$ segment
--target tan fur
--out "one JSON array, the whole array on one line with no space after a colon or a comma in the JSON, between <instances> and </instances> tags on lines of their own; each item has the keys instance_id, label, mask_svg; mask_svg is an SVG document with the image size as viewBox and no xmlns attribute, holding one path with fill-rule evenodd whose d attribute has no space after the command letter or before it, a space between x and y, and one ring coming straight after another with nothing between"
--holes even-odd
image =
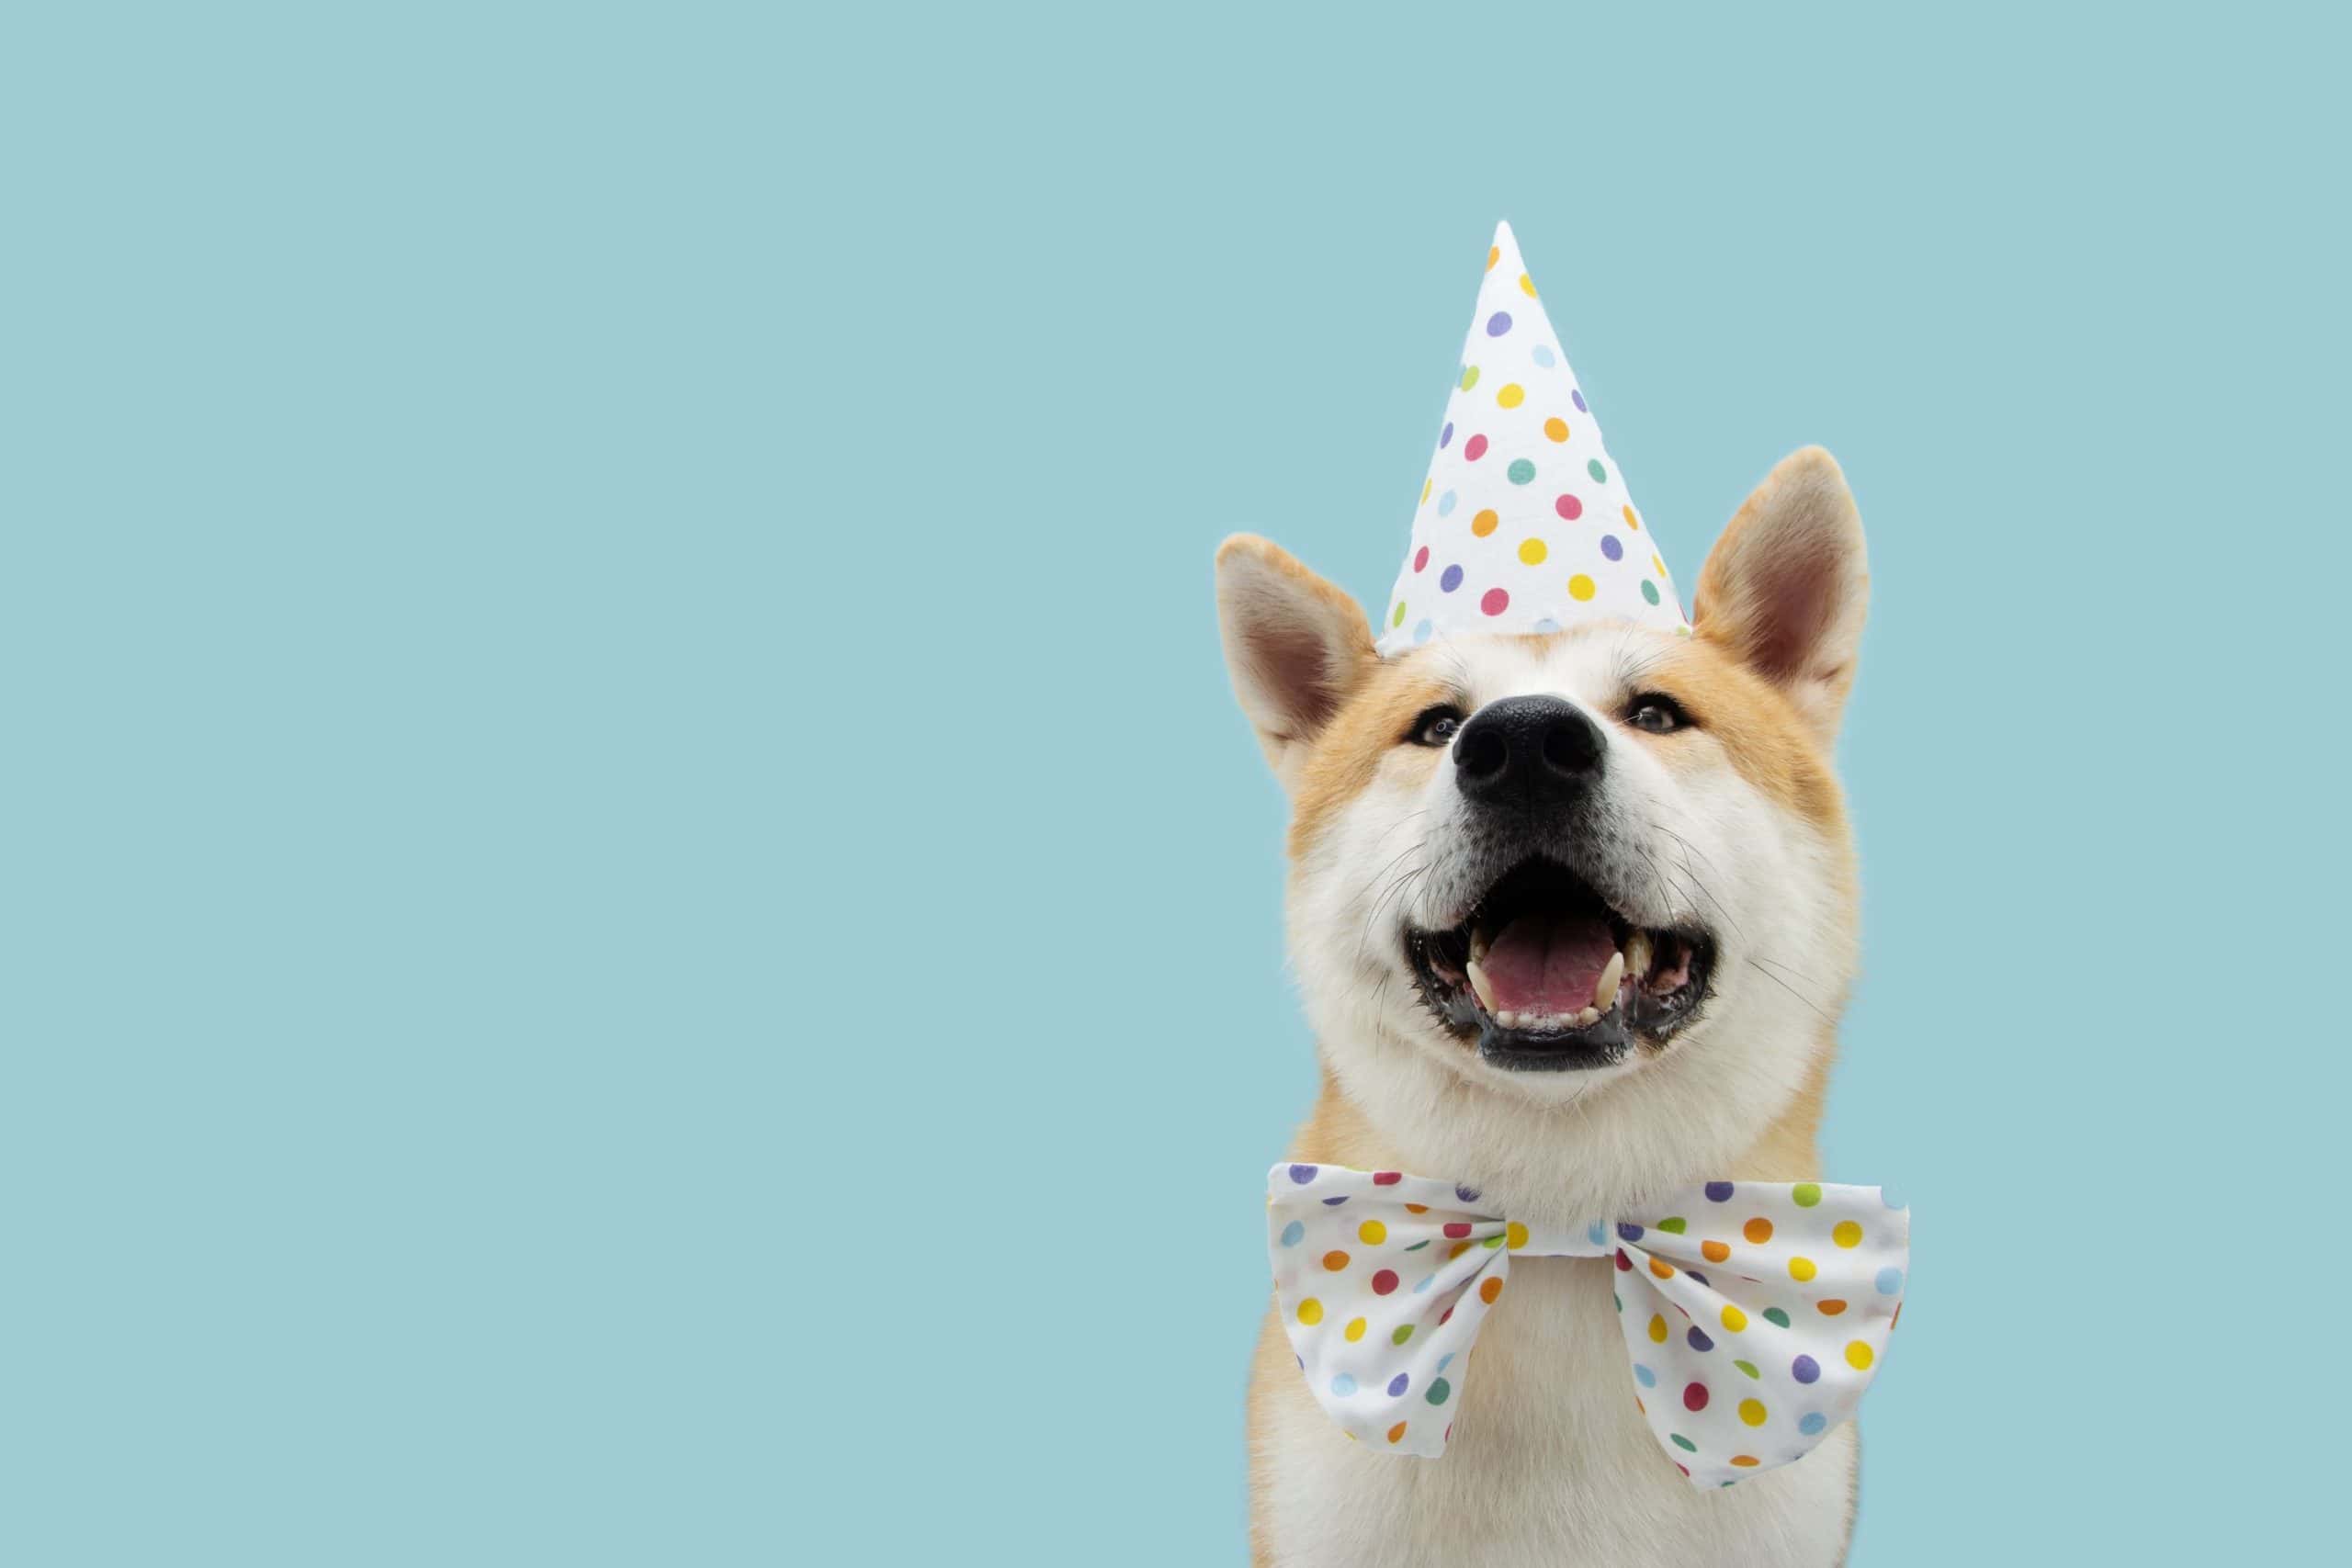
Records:
<instances>
[{"instance_id":1,"label":"tan fur","mask_svg":"<svg viewBox=\"0 0 2352 1568\"><path fill-rule=\"evenodd\" d=\"M1751 1180L1792 1181L1822 1176L1817 1140L1859 925L1854 865L1842 797L1826 753L1852 680L1867 589L1858 516L1833 460L1812 447L1780 464L1733 520L1702 573L1693 637L1675 638L1589 624L1541 637L1489 638L1517 668L1585 670L1577 698L1600 718L1617 721L1639 692L1665 692L1694 717L1694 728L1660 736L1620 727L1611 737L1680 787L1723 792L1731 774L1780 814L1818 900L1804 934L1830 972L1787 976L1763 969L1723 976L1723 989L1775 1007L1791 1070L1757 1090L1772 1108L1747 1126L1743 1140L1709 1146L1707 1171ZM1468 710L1497 694L1464 690L1466 663L1436 645L1385 662L1374 656L1362 615L1340 593L1265 540L1232 539L1219 554L1220 603L1237 691L1291 796L1295 944L1302 888L1352 875L1340 845L1357 803L1375 790L1400 801L1432 787L1445 752L1404 745L1419 714L1441 703ZM1448 1037L1462 1079L1419 1107L1422 1147L1385 1131L1360 1093L1368 1072L1401 1071L1431 1045L1340 1043L1318 1030L1322 1086L1288 1157L1365 1168L1423 1169L1429 1127L1444 1125L1445 1097L1499 1096L1486 1113L1556 1136L1586 1137L1633 1103L1625 1097L1704 1084L1706 1056L1679 1036L1632 1078L1572 1085L1501 1082ZM1329 1437L1294 1414L1305 1399L1284 1333L1270 1309L1256 1348L1249 1404L1254 1562L1276 1562L1272 1506L1287 1450L1277 1447L1277 1427L1319 1448ZM1853 1462L1853 1438L1844 1433L1800 1483L1765 1477L1688 1522L1714 1561L1744 1561L1739 1518L1793 1558L1772 1488L1803 1485L1811 1498ZM1478 1155L1489 1194L1516 1186L1527 1213L1557 1201L1573 1213L1595 1195L1547 1191L1539 1152L1500 1146ZM1524 1360L1556 1325L1522 1317L1491 1323L1478 1355L1502 1371L1536 1376L1541 1366ZM1650 1442L1645 1431L1609 1408L1560 1412L1583 1443L1607 1443L1612 1455ZM1510 1464L1516 1456L1480 1446L1476 1398L1500 1403L1506 1388L1465 1395L1463 1441L1442 1461L1381 1459L1380 1464ZM1552 1547L1499 1532L1481 1542L1464 1538L1464 1560L1550 1561ZM1430 1495L1469 1496L1460 1472L1419 1485ZM1650 1506L1681 1510L1688 1500L1661 1488ZM1648 1495L1655 1474L1638 1467L1625 1472ZM1592 670L1623 668L1623 679L1596 682ZM1286 695L1282 682L1303 675L1308 689ZM1521 1314L1545 1310L1542 1296L1517 1303ZM1796 1009L1767 987L1776 984L1805 1005ZM1594 1551L1609 1544L1603 1529L1586 1538Z\"/></svg>"}]
</instances>

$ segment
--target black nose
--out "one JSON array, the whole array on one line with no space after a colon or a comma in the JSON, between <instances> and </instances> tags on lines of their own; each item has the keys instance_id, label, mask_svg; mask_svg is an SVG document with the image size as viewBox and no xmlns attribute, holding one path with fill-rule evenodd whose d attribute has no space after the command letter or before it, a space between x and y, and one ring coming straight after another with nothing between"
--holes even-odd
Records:
<instances>
[{"instance_id":1,"label":"black nose","mask_svg":"<svg viewBox=\"0 0 2352 1568\"><path fill-rule=\"evenodd\" d=\"M1602 732L1582 710L1561 698L1536 695L1510 698L1488 705L1462 728L1453 746L1458 786L1464 795L1477 802L1522 801L1531 805L1561 804L1574 797L1600 775L1606 744Z\"/></svg>"}]
</instances>

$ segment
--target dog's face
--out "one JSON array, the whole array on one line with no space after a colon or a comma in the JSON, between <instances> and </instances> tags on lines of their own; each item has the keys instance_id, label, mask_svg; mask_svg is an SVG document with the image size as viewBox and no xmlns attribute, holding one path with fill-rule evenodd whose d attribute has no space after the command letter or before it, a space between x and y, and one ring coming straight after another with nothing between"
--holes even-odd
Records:
<instances>
[{"instance_id":1,"label":"dog's face","mask_svg":"<svg viewBox=\"0 0 2352 1568\"><path fill-rule=\"evenodd\" d=\"M1825 453L1808 449L1783 462L1733 522L1702 572L1692 637L1602 622L1545 636L1456 637L1382 661L1351 600L1262 540L1230 540L1219 558L1220 604L1236 688L1294 802L1290 922L1292 954L1328 1064L1344 1090L1394 1139L1433 1145L1453 1170L1540 1169L1560 1151L1493 1145L1560 1136L1559 1111L1571 1105L1583 1143L1571 1160L1617 1158L1611 1185L1682 1179L1681 1161L1720 1169L1820 1075L1854 964L1855 891L1839 795L1826 758L1853 670L1868 589L1860 525L1842 477Z\"/></svg>"}]
</instances>

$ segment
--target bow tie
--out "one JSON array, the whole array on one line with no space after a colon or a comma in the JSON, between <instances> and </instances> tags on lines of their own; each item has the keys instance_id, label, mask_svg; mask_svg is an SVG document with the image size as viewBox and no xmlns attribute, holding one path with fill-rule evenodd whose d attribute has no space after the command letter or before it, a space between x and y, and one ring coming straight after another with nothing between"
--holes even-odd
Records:
<instances>
[{"instance_id":1,"label":"bow tie","mask_svg":"<svg viewBox=\"0 0 2352 1568\"><path fill-rule=\"evenodd\" d=\"M1908 1210L1877 1187L1711 1181L1676 1195L1643 1221L1598 1221L1563 1232L1527 1225L1481 1207L1478 1190L1442 1180L1325 1165L1280 1164L1270 1171L1270 1247L1282 1319L1314 1397L1351 1437L1380 1450L1433 1458L1443 1454L1478 1327L1504 1293L1515 1257L1612 1258L1617 1313L1628 1351L1634 1400L1667 1455L1696 1486L1722 1485L1802 1457L1851 1414L1870 1382L1899 1312L1907 1259Z\"/></svg>"}]
</instances>

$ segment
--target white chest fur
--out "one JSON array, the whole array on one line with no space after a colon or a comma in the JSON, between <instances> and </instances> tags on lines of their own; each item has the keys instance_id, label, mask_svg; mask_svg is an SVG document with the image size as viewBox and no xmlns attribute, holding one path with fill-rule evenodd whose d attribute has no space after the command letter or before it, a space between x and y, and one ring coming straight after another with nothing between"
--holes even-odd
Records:
<instances>
[{"instance_id":1,"label":"white chest fur","mask_svg":"<svg viewBox=\"0 0 2352 1568\"><path fill-rule=\"evenodd\" d=\"M1805 1459L1716 1492L1695 1491L1668 1461L1634 1404L1635 1392L1611 1303L1612 1271L1607 1260L1541 1257L1515 1265L1508 1295L1489 1315L1472 1351L1449 1451L1435 1461L1375 1452L1348 1439L1311 1399L1283 1348L1261 1408L1259 1515L1265 1549L1282 1568L1510 1568L1585 1563L1633 1568L1834 1568L1843 1558L1851 1519L1859 1447L1851 1427L1834 1431Z\"/></svg>"}]
</instances>

